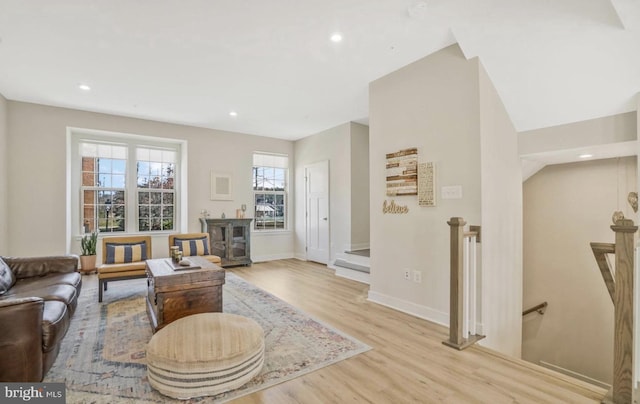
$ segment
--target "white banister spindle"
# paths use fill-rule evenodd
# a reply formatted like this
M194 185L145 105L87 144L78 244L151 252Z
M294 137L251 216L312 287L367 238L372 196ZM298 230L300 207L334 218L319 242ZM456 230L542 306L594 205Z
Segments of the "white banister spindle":
M470 290L469 285L470 276L469 247L469 237L465 236L463 244L463 319L462 323L463 327L463 334L464 338L468 338L470 329L470 320L469 316L471 303L469 297Z
M477 332L477 297L476 299L477 291L477 269L476 246L476 235L469 236L468 244L469 248L469 260L468 258L469 266L469 288L468 286L469 294L468 298L469 304L468 317L470 324L469 331L469 335L475 335Z

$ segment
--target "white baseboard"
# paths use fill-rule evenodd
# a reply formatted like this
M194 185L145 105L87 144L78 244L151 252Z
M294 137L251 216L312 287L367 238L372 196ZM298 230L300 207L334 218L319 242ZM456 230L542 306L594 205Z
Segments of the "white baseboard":
M293 258L295 257L293 253L281 253L277 254L272 254L256 255L258 256L252 255L252 261L255 262L263 262L284 259L288 259Z
M610 389L612 386L608 384L579 373L570 370L547 362L540 360L539 364L544 367L574 378L597 386L606 389Z
M349 248L346 250L350 251L353 251L370 249L370 244L368 243L354 243L356 244L351 244Z
M373 291L369 291L368 296L368 300L414 316L448 327L449 327L449 314L421 305L377 292Z
M293 258L299 260L304 261L308 260L306 258L306 254L302 253L295 253L293 257Z

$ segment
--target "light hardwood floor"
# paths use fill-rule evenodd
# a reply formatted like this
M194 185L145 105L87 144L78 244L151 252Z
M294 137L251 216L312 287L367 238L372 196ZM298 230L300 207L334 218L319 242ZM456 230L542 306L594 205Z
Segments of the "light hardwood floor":
M300 309L371 346L372 350L306 375L238 399L233 403L493 403L598 403L607 391L602 389L517 359L508 358L478 346L459 352L441 344L448 336L448 330L444 327L367 301L368 285L336 277L333 271L322 265L291 259L254 264L250 267L229 268L228 270Z

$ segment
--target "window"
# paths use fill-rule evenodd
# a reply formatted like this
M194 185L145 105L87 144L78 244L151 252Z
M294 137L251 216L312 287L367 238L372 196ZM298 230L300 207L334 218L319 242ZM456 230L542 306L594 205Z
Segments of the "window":
M108 232L121 232L125 231L126 214L125 210L126 192L125 181L127 154L127 146L83 142L79 143L82 169L81 174L82 216L83 232L91 232L96 230Z
M137 158L137 188L138 210L138 231L159 230L174 230L175 212L175 191L174 187L176 152L171 150L160 150L145 148L137 148L136 152Z
M288 157L285 155L280 155L261 153L255 153L253 156L253 180L254 202L255 209L254 216L254 230L282 230L287 229L287 202L288 180Z
M71 133L71 150L77 151L72 159L70 176L72 183L79 187L78 200L72 196L72 210L78 209L77 223L80 233L93 231L129 233L161 231L178 231L179 183L181 141L165 141L161 139L129 135L97 135L93 133ZM75 228L75 218L71 224Z

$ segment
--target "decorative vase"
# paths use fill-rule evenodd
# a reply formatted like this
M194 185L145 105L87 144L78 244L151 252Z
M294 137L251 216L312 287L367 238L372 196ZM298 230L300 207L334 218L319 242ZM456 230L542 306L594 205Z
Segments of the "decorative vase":
M96 264L97 256L95 255L81 255L80 257L80 261L81 271L84 273L88 273L96 271Z

